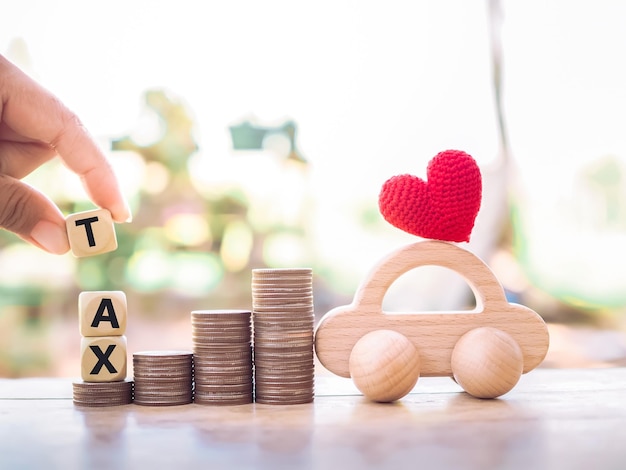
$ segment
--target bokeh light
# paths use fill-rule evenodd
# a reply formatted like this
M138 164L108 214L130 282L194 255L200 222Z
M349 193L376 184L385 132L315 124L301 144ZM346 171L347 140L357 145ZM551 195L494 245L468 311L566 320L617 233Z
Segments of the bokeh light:
M173 215L167 219L164 225L165 234L168 239L174 243L189 246L196 246L208 242L210 238L210 230L205 216L199 214L185 213L179 213Z
M265 239L263 250L263 259L266 265L272 267L281 267L306 266L310 264L311 260L310 254L307 249L306 241L301 234L288 232L280 232L268 235Z
M126 278L129 284L135 289L140 292L150 292L160 290L169 286L170 278L170 273L172 268L170 255L164 251L156 249L144 249L136 251L130 258L127 267Z
M8 233L0 232L0 330L10 327L18 339L0 336L0 371L34 371L25 362L50 366L40 347L33 356L14 344L33 346L35 332L45 345L51 328L42 318L59 318L74 328L75 295L82 289L123 289L134 299L134 322L149 324L172 305L180 305L179 316L190 306L226 302L248 304L250 267L312 266L316 277L316 297L329 306L350 297L376 261L400 245L417 240L383 222L377 207L378 190L388 177L405 172L424 177L428 160L443 148L462 148L474 156L487 176L483 204L469 248L492 265L511 296L542 309L549 320L567 323L575 317L593 325L599 318L618 329L626 310L626 264L622 258L626 229L626 143L623 132L626 68L621 60L626 28L620 27L626 8L618 2L517 2L503 0L502 70L495 74L489 8L474 2L400 2L396 8L382 8L377 1L337 2L325 0L296 7L284 0L198 3L110 0L92 22L92 8L80 0L22 0L3 10L0 49L77 113L110 160L133 211L133 223L116 225L119 248L115 252L87 259L47 255ZM458 308L472 302L463 280L435 267L409 273L393 284L385 301L391 310ZM93 208L79 179L55 158L24 179L52 199L65 214ZM247 122L259 141L238 148L229 129ZM500 134L493 76L501 78L507 135ZM3 365L3 343L20 352Z
M181 295L203 297L211 293L211 291L217 287L222 279L224 270L217 255L213 253L173 253L171 260L172 263L169 280L171 287Z
M250 256L254 240L254 235L250 227L245 221L239 220L228 223L224 231L222 243L220 249L220 255L225 269L231 272L239 272L249 266L250 262Z

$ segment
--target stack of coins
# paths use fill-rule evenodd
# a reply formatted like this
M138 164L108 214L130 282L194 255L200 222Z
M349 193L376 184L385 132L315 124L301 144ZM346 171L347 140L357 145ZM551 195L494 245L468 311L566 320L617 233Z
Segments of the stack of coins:
M296 268L294 269L252 269L253 323L254 339L255 399L257 403L274 404L299 404L314 401L314 364L313 341L314 315L312 283L312 270L308 268Z
M247 310L199 310L191 312L195 375L195 402L199 404L214 405L230 405L253 403L253 372L251 334L251 312Z
M193 402L193 353L189 351L146 351L133 354L134 380L135 384L134 391L134 402L140 405L159 406L183 405Z
M133 402L133 381L127 380L117 382L104 382L100 383L94 382L73 382L73 403L79 406L94 407L116 406L130 404Z

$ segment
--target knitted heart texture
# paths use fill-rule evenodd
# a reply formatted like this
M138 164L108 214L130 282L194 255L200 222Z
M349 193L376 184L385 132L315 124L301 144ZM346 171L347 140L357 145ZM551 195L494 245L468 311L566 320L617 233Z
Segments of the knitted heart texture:
M446 150L437 154L427 165L427 182L411 174L394 175L383 184L379 197L379 208L384 219L392 225L406 232L423 238L454 242L468 242L481 204L482 190L482 179L479 167L473 157L463 151L457 150Z

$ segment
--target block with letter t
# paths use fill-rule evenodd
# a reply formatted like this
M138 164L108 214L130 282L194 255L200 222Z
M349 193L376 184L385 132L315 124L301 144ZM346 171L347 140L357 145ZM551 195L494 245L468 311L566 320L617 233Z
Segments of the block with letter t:
M112 382L125 380L127 372L127 344L125 336L106 336L104 337L83 337L81 340L81 375L84 382Z
M117 250L117 241L114 224L112 217L109 211L105 209L97 209L93 210L71 214L66 217L66 226L71 250L75 257L83 257L95 255Z
M85 337L108 336L120 336L125 334L127 322L127 302L125 293L122 291L84 291L79 294L78 301L79 322L80 334Z

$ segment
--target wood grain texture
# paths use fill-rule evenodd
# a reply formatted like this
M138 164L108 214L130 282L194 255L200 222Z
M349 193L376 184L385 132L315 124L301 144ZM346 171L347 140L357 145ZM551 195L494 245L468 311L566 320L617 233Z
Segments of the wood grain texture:
M127 323L127 300L124 291L84 291L79 294L78 301L79 323L79 331L81 335L86 337L107 336L120 336L125 334Z
M125 336L108 336L104 337L82 337L80 354L81 364L81 377L86 382L106 382L121 381L125 379L127 375L127 341Z
M558 470L623 469L626 456L626 368L582 369L539 369L522 376L516 387L500 400L477 400L466 394L450 378L433 378L419 382L414 391L392 404L380 404L364 399L351 381L326 373L320 366L316 381L316 397L314 403L290 406L277 406L253 404L237 406L208 406L192 404L172 407L152 407L129 405L100 409L76 407L72 403L72 379L0 379L0 466L4 469L158 469L209 468L236 470L315 469L404 470L420 468L444 470L504 469L511 470Z
M349 367L351 376L356 386L368 399L378 402L393 402L403 397L411 391L419 379L420 369L419 353L411 341L403 335L393 330L377 330L367 334L359 339L352 350L349 360Z
M105 209L97 209L78 213L71 214L66 217L66 225L70 246L72 253L75 257L84 257L96 255L116 250L118 246L117 241L114 223L111 215L109 211Z
M471 330L461 337L456 344L451 357L451 365L455 381L467 392L471 395L478 398L496 398L510 391L517 383L522 375L523 367L523 356L520 348L516 341L509 335L501 330L488 327L482 327Z
M524 306L507 302L503 289L488 266L471 252L449 243L429 240L404 246L384 258L373 268L360 285L351 304L333 309L320 319L315 334L315 350L320 362L328 369L341 377L349 377L349 356L354 345L362 336L374 330L385 329L395 330L409 338L419 351L421 363L421 377L452 376L451 355L456 342L467 332L478 327L493 327L508 333L520 346L524 358L523 373L528 372L539 365L547 353L549 342L548 330L542 318L534 311ZM476 298L476 307L473 311L455 312L389 313L382 311L383 299L388 289L395 280L409 270L428 265L439 266L453 270L466 279Z

